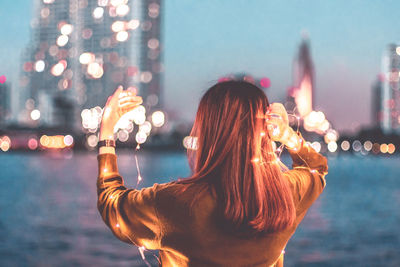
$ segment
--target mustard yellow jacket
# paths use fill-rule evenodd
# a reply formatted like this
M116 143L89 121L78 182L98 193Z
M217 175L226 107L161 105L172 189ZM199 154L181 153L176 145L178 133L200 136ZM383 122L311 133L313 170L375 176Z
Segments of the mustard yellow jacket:
M159 250L161 266L283 266L283 251L288 241L305 215L308 209L321 193L325 185L324 177L327 173L328 168L326 158L316 152L309 146L304 146L298 153L290 152L293 162L293 169L284 173L284 177L288 180L292 191L297 215L296 223L288 229L265 236L245 238L229 234L218 226L217 201L215 195L210 192L204 193L194 206L190 206L191 201L198 191L195 183L191 185L174 183L158 184L141 190L129 189L125 187L117 167L117 157L113 154L103 154L98 156L99 173L97 182L98 194L98 209L104 221L119 240L149 249ZM179 190L186 186L187 190Z

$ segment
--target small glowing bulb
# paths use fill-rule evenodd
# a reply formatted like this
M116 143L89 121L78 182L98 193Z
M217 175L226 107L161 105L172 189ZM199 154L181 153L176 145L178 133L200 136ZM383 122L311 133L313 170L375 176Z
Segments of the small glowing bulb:
M128 39L129 35L128 32L124 31L119 31L121 32L118 32L116 36L116 40L120 42L124 42Z
M142 179L141 175L138 175L138 180L139 182L143 180Z
M45 68L45 62L43 60L39 60L35 62L35 70L38 72L42 72Z
M253 158L252 161L253 163L257 163L261 160L258 158Z
M119 32L124 31L125 27L125 22L121 21L115 21L111 26L112 31L115 32Z
M265 132L261 132L260 135L260 136L264 137L262 136L265 136Z
M73 26L70 24L65 24L61 27L60 31L62 34L63 35L67 35L71 34L73 30Z
M39 119L41 114L39 110L35 109L31 112L31 113L30 115L32 120L36 121L37 120Z
M96 7L93 12L93 16L95 19L99 19L103 17L104 11L105 10L101 7Z
M115 226L118 228L120 228L120 224L119 226L118 222Z

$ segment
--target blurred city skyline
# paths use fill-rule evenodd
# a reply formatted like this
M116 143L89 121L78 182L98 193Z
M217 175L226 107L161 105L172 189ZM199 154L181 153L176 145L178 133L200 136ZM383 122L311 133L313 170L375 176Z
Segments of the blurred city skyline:
M326 113L336 129L356 131L359 125L371 125L371 87L381 69L382 55L388 44L397 42L400 28L394 11L400 4L393 1L353 1L349 2L341 1L330 2L304 1L271 3L270 1L220 1L216 3L212 1L184 1L170 0L164 2L164 18L163 33L165 74L164 79L164 96L166 108L186 120L192 120L200 97L204 91L221 77L227 74L244 72L257 77L268 76L271 80L271 87L266 91L271 101L284 101L287 93L287 88L292 85L292 64L301 40L301 33L305 31L310 35L311 52L315 69L315 108ZM2 24L1 35L0 75L5 75L13 90L17 90L22 50L29 42L30 28L29 24L33 14L31 10L33 6L32 0L23 0L16 2L6 2L1 6L0 16Z

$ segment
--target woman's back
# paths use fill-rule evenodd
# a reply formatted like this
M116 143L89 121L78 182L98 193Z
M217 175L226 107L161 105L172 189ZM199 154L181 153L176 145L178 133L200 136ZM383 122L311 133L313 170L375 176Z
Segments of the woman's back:
M304 216L307 210L320 194L325 186L324 176L327 171L327 162L325 158L308 146L304 146L300 152L291 152L294 170L289 171L284 174L284 178L288 181L296 208L296 220L294 225L283 231L249 237L233 233L221 216L220 203L213 190L202 190L201 197L192 205L193 199L204 185L197 183L189 184L171 183L158 185L138 191L123 189L123 182L118 173L115 155L107 154L99 155L99 170L107 169L107 172L100 172L98 183L99 193L99 199L98 208L103 218L117 237L126 242L131 243L151 249L159 249L162 266L270 266L277 262L289 239Z
M293 234L295 227L289 229L282 232L250 238L239 235L235 235L224 222L221 216L218 201L213 193L208 190L202 194L202 197L193 205L191 205L191 200L198 190L199 185L192 185L182 194L176 195L177 191L189 185L171 184L158 191L156 200L159 219L162 226L162 233L160 257L163 266L269 266L276 262L291 235Z
M276 264L281 265L283 260L282 251L307 210L323 190L325 183L324 177L327 171L327 160L316 152L298 135L289 126L286 111L282 105L269 105L267 97L259 88L246 82L231 81L216 84L207 91L201 99L191 135L192 139L196 141L189 151L189 161L193 174L188 178L173 183L158 185L141 190L126 189L118 172L115 154L100 149L99 162L98 195L98 207L103 219L117 237L126 242L147 248L160 250L160 258L163 266L268 266ZM107 128L101 127L100 140L105 136L112 138L113 134L112 130L121 112L135 105L137 98L130 96L120 98L121 88L110 99L106 107L105 118L112 118L102 121ZM283 173L273 147L273 140L282 143L288 147L292 157L294 170ZM118 101L123 109L119 108L113 114L112 109Z

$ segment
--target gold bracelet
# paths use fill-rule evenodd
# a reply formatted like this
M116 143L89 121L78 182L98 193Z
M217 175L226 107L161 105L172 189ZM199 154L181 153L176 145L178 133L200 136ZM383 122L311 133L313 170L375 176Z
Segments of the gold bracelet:
M98 148L103 147L114 147L114 148L116 147L115 140L107 139L103 140L102 140L98 142Z

